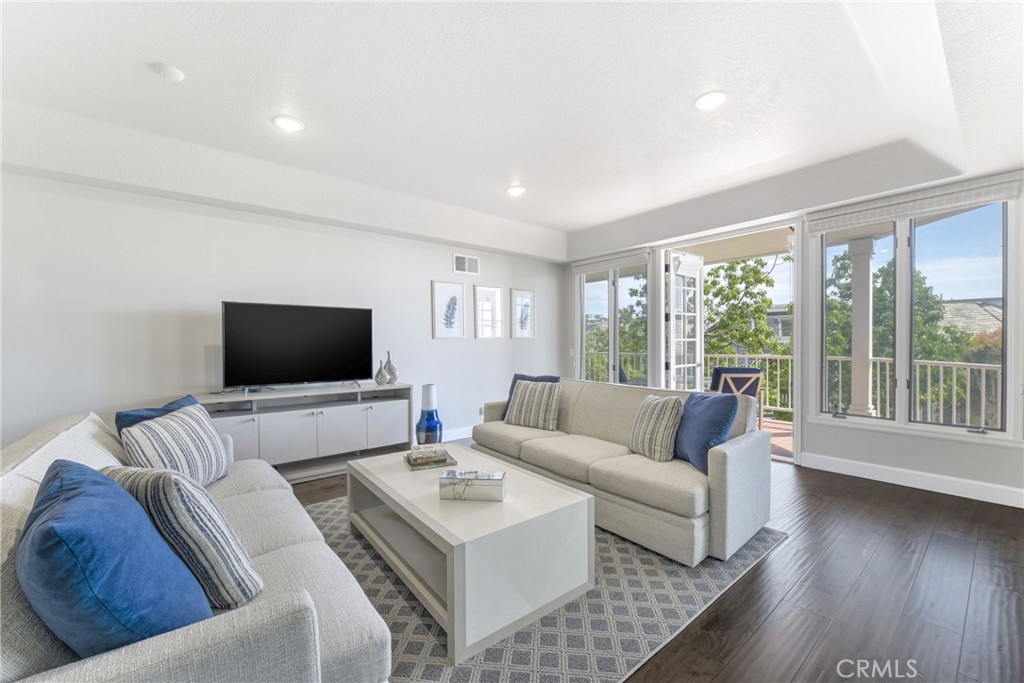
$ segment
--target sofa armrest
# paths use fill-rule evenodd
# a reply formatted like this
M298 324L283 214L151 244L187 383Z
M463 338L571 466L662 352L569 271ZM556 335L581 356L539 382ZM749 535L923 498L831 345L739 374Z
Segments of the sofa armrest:
M770 516L771 470L771 449L770 434L765 431L750 431L709 450L708 462L710 535L709 555L725 561L767 522Z
M233 437L229 434L220 434L227 458L229 464L233 462Z
M503 419L503 414L507 401L497 401L495 402L488 402L484 404L483 409L484 410L483 417L484 422L499 421Z
M307 592L297 591L271 597L257 603L219 614L204 621L35 675L23 681L35 683L45 681L225 681L272 683L283 681L320 681L320 659L318 625L314 604Z

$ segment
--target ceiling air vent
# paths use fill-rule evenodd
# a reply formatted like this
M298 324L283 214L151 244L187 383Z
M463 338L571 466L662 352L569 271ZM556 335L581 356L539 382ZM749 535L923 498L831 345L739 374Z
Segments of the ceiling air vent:
M454 254L454 272L458 273L478 275L480 271L479 269L480 263L478 257L456 254Z

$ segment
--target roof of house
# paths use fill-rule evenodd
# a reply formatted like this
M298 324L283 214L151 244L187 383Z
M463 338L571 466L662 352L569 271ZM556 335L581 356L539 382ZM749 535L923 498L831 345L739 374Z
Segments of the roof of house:
M982 332L989 332L999 329L1003 323L1003 307L1001 298L950 300L943 302L944 310L942 324L956 327L974 334Z

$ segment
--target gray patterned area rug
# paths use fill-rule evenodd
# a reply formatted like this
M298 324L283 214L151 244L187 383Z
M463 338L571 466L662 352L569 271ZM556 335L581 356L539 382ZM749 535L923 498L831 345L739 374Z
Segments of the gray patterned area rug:
M613 683L621 680L666 643L725 590L787 537L785 533L764 527L726 563L709 557L696 568L689 568L603 530L596 529L595 588L457 666L447 664L445 632L365 539L348 533L347 498L338 498L305 507L329 544L349 568L391 630L393 642L393 668L390 682L431 681L458 683Z

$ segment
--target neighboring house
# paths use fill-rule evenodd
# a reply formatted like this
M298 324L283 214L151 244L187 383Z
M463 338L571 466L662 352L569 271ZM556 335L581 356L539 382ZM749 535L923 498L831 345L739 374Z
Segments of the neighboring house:
M774 304L769 310L767 314L767 322L783 345L791 343L793 328L793 316L791 304Z
M943 326L952 326L976 335L980 333L998 330L1003 324L1003 301L1001 297L995 298L948 300L943 302L944 311L942 321Z

